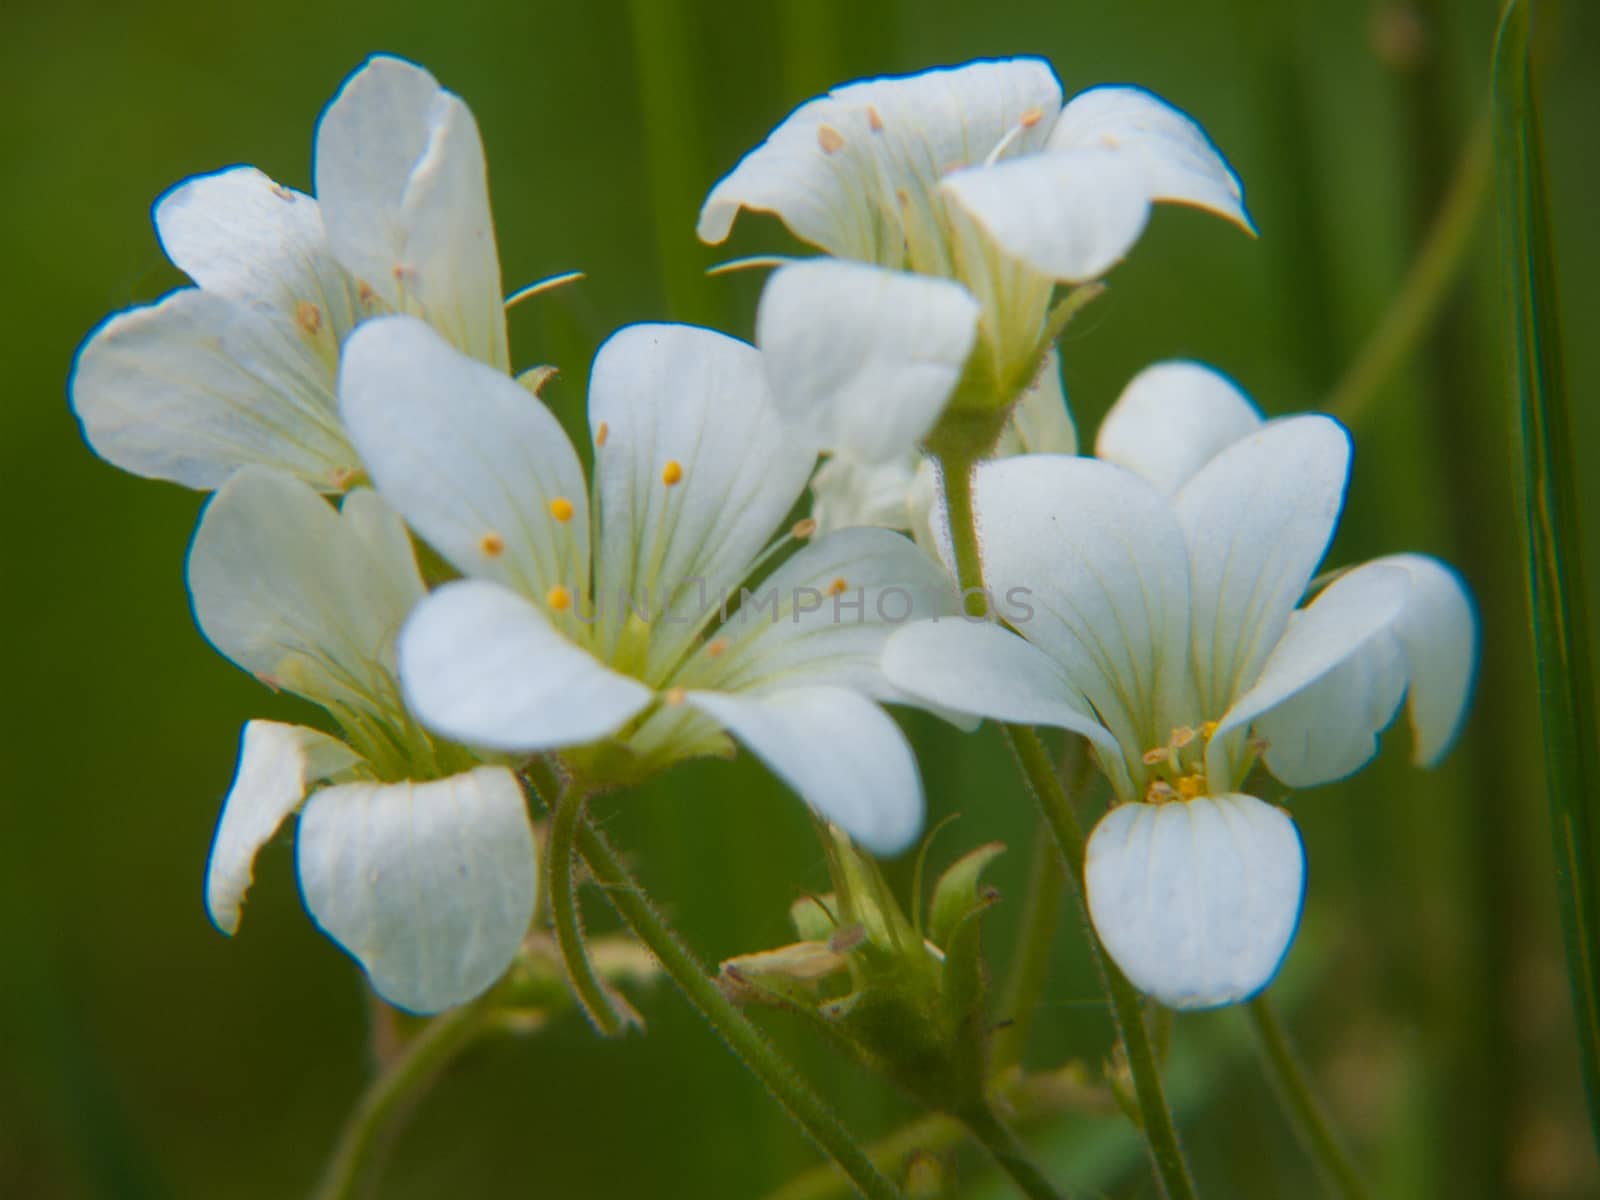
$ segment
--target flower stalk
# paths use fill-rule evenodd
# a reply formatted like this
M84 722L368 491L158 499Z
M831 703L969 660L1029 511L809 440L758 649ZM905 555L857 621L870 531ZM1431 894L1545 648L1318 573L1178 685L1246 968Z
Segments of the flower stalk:
M563 963L574 993L590 1021L604 1037L618 1037L626 1031L629 1021L613 1001L606 986L596 973L586 951L574 877L577 833L584 819L585 798L581 789L569 786L562 791L555 805L550 831L548 854L548 877L550 911Z

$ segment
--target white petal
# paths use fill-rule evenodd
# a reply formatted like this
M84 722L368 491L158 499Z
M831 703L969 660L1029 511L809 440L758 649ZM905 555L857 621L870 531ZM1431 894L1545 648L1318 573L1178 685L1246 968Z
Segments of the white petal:
M818 468L811 481L813 504L810 516L818 522L818 536L851 527L872 526L903 530L911 528L913 520L910 499L921 456L915 453L909 453L900 458L876 464L861 463L844 457L831 457Z
M1293 788L1312 787L1346 778L1368 763L1377 752L1377 737L1396 717L1406 689L1406 659L1390 631L1377 634L1316 681L1259 716L1254 723L1254 734L1266 744L1261 757L1276 778ZM1303 613L1293 615L1285 641L1294 636L1295 625L1306 619Z
M609 613L620 611L619 596L644 601L655 611L696 609L700 595L713 596L707 618L721 596L745 577L757 555L783 524L815 464L815 449L782 424L768 397L759 354L750 345L703 328L643 323L618 331L600 348L591 373L588 416L595 437L601 531L596 576L599 601ZM687 621L682 625L660 623L652 632L644 678L655 680L678 659L700 626ZM615 639L624 623L607 621L600 636ZM677 463L677 482L668 486L668 463Z
M651 702L652 690L608 668L557 630L538 607L510 590L486 581L457 581L435 590L418 606L399 636L400 675L407 703L426 727L462 743L506 751L546 750L590 742L610 734Z
M832 686L776 690L760 697L690 691L686 700L724 725L824 818L840 827L865 848L878 855L895 855L912 845L923 824L923 795L912 749L894 721L871 701L854 692Z
M1090 459L1048 455L1027 455L980 465L975 482L979 531L988 588L1003 617L1021 634L1055 658L1135 764L1145 748L1165 742L1171 727L1161 726L1178 706L1187 677L1188 565L1180 529L1166 500L1139 478L1115 466Z
M187 564L188 582L196 618L207 639L229 659L266 682L322 702L354 703L380 711L393 706L393 638L423 589L408 544L394 527L393 513L380 520L372 507L382 503L376 496L353 494L344 517L302 482L277 472L252 467L235 475L208 503L192 541Z
M1264 421L1251 399L1226 375L1198 362L1174 360L1148 366L1129 382L1101 424L1095 444L1095 455L1136 472L1164 494L1176 493L1215 454L1259 429Z
M1227 794L1159 805L1123 804L1106 814L1089 839L1085 868L1088 903L1095 928L1111 957L1139 990L1176 1009L1202 1009L1245 1001L1266 987L1278 970L1296 931L1304 889L1304 853L1297 829L1284 812L1245 794Z
M1259 717L1320 681L1385 633L1401 612L1409 588L1406 573L1398 568L1370 564L1340 577L1294 618L1265 661L1258 678L1221 718L1207 750L1207 765L1214 791L1238 783L1239 738L1229 735L1246 730ZM1320 748L1312 752L1318 759L1349 761L1358 745L1365 745L1368 759L1375 748L1374 735L1382 726L1372 727L1356 710L1330 711L1353 700L1343 687L1359 681L1353 672L1295 713L1313 727L1296 729L1283 720L1277 723L1277 734L1293 745L1323 736L1346 742L1346 749ZM1367 668L1377 676L1368 707L1382 709L1390 683L1391 666L1376 661ZM1395 652L1394 642L1386 637L1373 653ZM1384 717L1393 717L1393 703Z
M1153 200L1175 202L1209 210L1253 233L1255 228L1244 208L1242 184L1201 127L1185 114L1144 89L1127 86L1105 86L1084 91L1067 103L1051 132L1048 145L1054 151L1094 148L1113 151L1139 170L1146 196Z
M1379 558L1374 565L1404 569L1411 581L1406 600L1393 629L1405 656L1409 682L1408 709L1414 737L1413 761L1426 766L1436 765L1449 749L1464 722L1471 695L1478 654L1479 629L1476 611L1465 583L1453 569L1436 559L1410 553Z
M1052 279L1070 282L1097 279L1123 258L1137 241L1149 217L1149 196L1140 172L1122 156L1106 150L1079 149L1012 158L950 174L940 188L973 217L1004 251Z
M432 329L414 318L395 316L369 320L347 340L340 376L341 414L374 482L419 534L465 574L496 580L538 599L558 583L578 596L587 591L589 543L587 487L579 460L559 422L540 401L507 376L456 351ZM550 505L565 499L568 520L558 520Z
M764 288L757 317L757 337L775 406L783 418L818 445L859 461L880 462L904 456L933 427L958 381L977 334L979 306L965 288L953 282L830 259L815 259L787 265L774 273Z
M208 913L219 930L231 936L238 930L242 906L253 879L253 863L258 852L274 835L285 818L301 804L309 784L332 777L359 762L359 756L345 744L315 729L265 720L248 721L243 732L237 770L215 832L207 868L206 901Z
M1193 654L1203 719L1216 719L1254 679L1280 636L1330 542L1342 506L1350 459L1350 439L1342 427L1326 416L1303 416L1274 421L1216 455L1177 493L1173 503L1187 538L1192 574Z
M424 317L460 350L505 372L509 367L500 276L481 141L471 113L458 97L442 89L428 72L400 59L376 55L348 79L322 117L317 133L315 177L331 246L343 264L395 309Z
M341 490L358 462L335 417L332 361L318 340L332 335L323 329L314 335L269 308L186 287L151 305L115 315L96 329L78 353L69 386L72 404L88 441L98 454L126 471L202 489L218 488L239 467L254 464L283 468L324 490Z
M895 189L930 187L949 166L980 162L1027 117L1031 122L1013 144L1014 149L1040 144L1060 106L1061 88L1047 62L1034 57L974 63L847 85L800 107L713 189L702 210L697 231L704 242L724 241L740 208L776 213L797 236L839 256L866 261L898 261L901 237L894 217Z
M396 1006L417 1013L434 1013L477 997L501 976L520 947L534 913L538 868L532 833L520 787L509 769L483 766L464 775L422 783L348 784L322 789L307 804L297 831L297 863L306 906L319 926L361 964L377 992Z
M955 620L917 622L895 632L888 640L881 660L886 678L912 700L961 713L1012 723L1049 725L1070 730L1089 738L1120 796L1129 796L1131 788L1119 745L1100 722L1058 663L1032 644L992 624Z
M364 314L354 279L339 263L330 250L316 200L278 184L254 167L236 167L184 181L158 200L154 217L166 255L201 288L234 299L266 304L286 318L327 323L330 348L335 346ZM304 303L317 306L314 315L300 308Z
M938 563L903 535L879 528L852 528L819 539L792 556L772 575L748 586L737 607L717 630L710 645L721 643L714 658L703 649L691 659L675 682L684 687L734 692L823 684L849 687L881 700L902 698L883 678L879 661L884 642L897 626L919 618L956 614L958 603L954 582Z
M1061 377L1061 366L1058 352L1053 346L1046 354L1035 378L1023 392L1011 415L1011 426L1019 440L1020 452L1074 455L1078 452L1077 432Z

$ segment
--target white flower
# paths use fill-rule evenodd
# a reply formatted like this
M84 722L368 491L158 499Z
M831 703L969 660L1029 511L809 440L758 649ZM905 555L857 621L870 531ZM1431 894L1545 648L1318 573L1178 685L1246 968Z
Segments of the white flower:
M1269 983L1293 938L1301 904L1305 864L1298 834L1285 812L1241 791L1257 758L1294 787L1332 781L1365 765L1407 693L1418 761L1431 764L1445 752L1464 715L1476 653L1476 620L1465 587L1448 567L1423 556L1397 555L1348 571L1296 610L1336 526L1348 472L1349 438L1333 420L1313 415L1265 423L1225 380L1192 364L1168 364L1127 392L1102 431L1099 450L1148 476L1097 459L1027 456L985 464L976 476L985 579L1020 638L994 624L920 623L895 634L885 651L885 673L906 691L940 706L1003 720L1061 726L1087 737L1119 800L1091 835L1085 867L1091 915L1107 950L1137 986L1175 1008L1200 1008L1244 1000Z
M296 840L297 868L305 904L320 927L362 964L377 991L392 1003L415 1012L433 1012L471 999L498 979L521 945L534 911L538 867L520 784L504 767L480 766L464 750L432 740L404 713L395 676L393 640L406 614L423 594L407 531L394 513L370 489L352 491L337 512L305 483L279 471L253 466L236 473L211 499L197 528L187 568L197 622L218 651L265 682L315 700L338 719L349 743L303 726L256 720L245 727L237 773L216 830L207 873L206 905L218 929L236 932L256 855L292 812L301 809Z
M917 451L909 451L894 459L870 464L839 456L830 457L815 473L811 483L813 514L820 534L854 526L876 526L909 531L919 544L932 551L935 545L931 521L939 490L932 460ZM1061 380L1058 352L1052 348L1046 355L1040 371L1011 412L994 451L994 458L1027 453L1076 454L1076 430Z
M433 591L408 620L399 640L400 675L408 702L426 726L465 744L510 752L562 750L581 773L614 782L688 755L731 750L725 729L751 749L818 811L875 852L902 850L921 828L922 795L909 745L873 699L898 698L881 677L877 659L892 621L952 609L954 591L944 570L906 540L885 530L851 530L806 546L760 583L741 590L765 559L769 541L803 490L816 453L772 414L757 350L720 334L685 326L641 325L621 330L600 349L590 378L589 417L596 458L594 503L576 453L550 411L504 375L461 355L419 321L397 317L368 322L347 345L340 384L342 416L377 486L421 536L467 578Z
M1094 280L1114 266L1135 244L1156 201L1204 208L1253 231L1236 177L1196 122L1143 89L1116 85L1084 91L1063 106L1061 85L1046 61L1021 57L850 84L801 106L712 190L700 214L699 236L711 244L725 241L741 208L776 213L795 235L833 257L785 266L767 284L758 318L757 342L768 355L773 393L785 416L841 455L870 462L896 457L929 432L960 385L957 403L1008 406L1036 371L1052 337L1048 319L1056 284Z
M95 331L80 350L70 385L72 403L88 441L101 456L128 471L203 489L217 488L239 467L253 463L286 469L324 491L342 491L358 477L360 465L339 424L334 390L339 349L352 327L373 313L400 311L422 316L463 351L505 371L509 366L500 276L480 138L468 107L419 66L379 55L349 77L319 122L315 151L316 200L281 185L245 165L190 179L165 194L155 206L155 222L165 253L194 281L156 303L114 315Z

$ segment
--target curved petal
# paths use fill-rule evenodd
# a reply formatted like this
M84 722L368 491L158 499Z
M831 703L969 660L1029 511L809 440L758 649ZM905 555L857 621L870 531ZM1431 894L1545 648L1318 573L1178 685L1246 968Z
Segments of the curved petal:
M434 1013L475 998L500 978L520 947L533 916L537 886L536 850L520 786L509 769L483 766L465 774L423 783L347 784L319 790L307 804L297 830L297 865L306 905L318 926L362 965L377 992L392 1004L415 1013Z
M1088 906L1097 932L1112 958L1139 990L1176 1009L1203 1009L1240 1002L1263 990L1276 974L1297 929L1304 888L1305 858L1298 831L1285 812L1245 794L1227 794L1164 804L1123 804L1107 813L1088 840L1085 870Z
M1010 134L1015 149L1040 146L1061 104L1060 86L1048 63L1034 57L971 63L904 76L868 80L844 86L797 109L715 186L702 209L697 233L704 242L719 243L726 239L739 209L773 212L799 237L840 257L898 265L902 235L897 225L895 191L928 189L951 166L981 162Z
M423 316L461 351L505 372L509 367L501 283L482 148L476 124L465 104L420 67L396 58L376 55L346 81L318 123L314 175L330 244L343 265L397 311Z
M919 621L895 632L885 643L881 666L888 680L914 702L1009 723L1039 724L1068 729L1090 740L1118 795L1127 798L1132 790L1120 748L1055 660L1027 641L992 624L959 620Z
M1188 545L1192 580L1193 654L1202 718L1216 720L1255 679L1265 659L1282 636L1290 616L1331 540L1342 507L1350 460L1350 436L1331 418L1312 415L1275 420L1214 456L1175 496L1173 503Z
M595 442L600 531L596 581L598 601L610 612L640 600L654 611L683 613L697 606L697 597L720 597L741 581L802 492L815 460L815 450L780 421L769 399L759 353L750 345L709 330L679 325L641 324L618 331L599 349L590 378L589 417ZM661 621L652 629L644 678L657 682L677 660L716 607L714 599L697 620ZM601 637L618 638L624 623L607 621Z
M206 505L190 547L186 571L195 617L204 635L224 656L265 682L324 703L353 704L381 713L395 707L392 640L423 589L409 545L394 515L371 493L353 493L342 515L304 484L282 473L251 467L235 475Z
M399 672L407 703L426 727L461 743L505 751L539 751L590 742L610 734L650 704L654 693L636 681L613 671L559 632L542 610L518 594L491 582L469 580L444 584L418 605L399 636Z
M1165 495L1174 494L1217 453L1261 428L1264 420L1252 400L1225 374L1198 362L1175 360L1149 365L1130 381L1102 422L1095 443L1095 456L1133 470Z
M340 376L341 414L374 482L419 534L465 574L496 580L537 599L558 583L578 596L587 592L589 552L588 490L579 460L559 422L539 400L506 376L458 352L428 326L414 318L397 316L366 321L347 341Z
M778 414L816 444L857 461L880 462L904 456L933 427L955 387L977 335L980 307L964 287L954 282L831 259L813 259L784 266L772 275L762 292L755 333Z
M1190 117L1146 90L1115 84L1086 90L1067 103L1049 136L1048 147L1051 151L1069 151L1089 147L1113 151L1138 170L1145 194L1151 199L1190 205L1211 211L1254 234L1255 228L1244 207L1242 184L1202 128Z
M883 677L879 661L884 642L897 626L922 617L954 614L959 606L953 581L935 560L902 535L879 528L852 528L824 537L803 548L767 578L743 591L739 605L719 627L714 637L686 665L674 682L684 687L735 693L814 684L845 686L884 701L903 698Z
M1403 569L1409 577L1409 591L1393 630L1404 653L1408 678L1408 710L1414 738L1413 760L1420 765L1434 766L1444 757L1464 723L1472 693L1478 655L1479 623L1470 592L1458 573L1437 559L1413 553L1381 557L1373 565Z
M913 524L910 500L921 457L913 452L881 463L862 463L843 457L831 457L820 466L812 477L810 488L813 500L811 515L817 522L817 535L823 536L845 528L867 526L906 530Z
M1129 252L1146 226L1150 202L1141 173L1120 154L1098 149L1074 149L1055 153L1021 156L956 172L945 178L940 189L975 219L1002 250L1052 279L1065 282L1092 280L1104 274Z
M1398 649L1388 637L1373 645L1398 618L1407 595L1407 574L1398 568L1370 564L1340 577L1293 619L1280 641L1273 647L1253 685L1222 716L1207 748L1207 768L1213 790L1224 790L1240 782L1244 765L1239 737L1256 719L1317 684L1370 646L1374 655ZM1404 668L1376 660L1364 667L1356 667L1275 724L1277 734L1293 748L1321 739L1337 739L1344 747L1321 746L1309 752L1319 759L1348 762L1362 745L1367 752L1362 764L1375 752L1376 728L1363 719L1367 714L1355 708L1333 709L1354 699L1345 689L1360 680L1363 670L1375 676L1366 708L1382 709L1393 672ZM1310 723L1297 729L1289 722L1297 718ZM1391 703L1385 716L1392 719L1395 708Z
M244 726L236 775L226 798L211 847L206 876L206 908L215 926L230 937L238 929L242 906L253 879L253 864L259 850L272 838L286 817L300 806L309 784L333 777L358 763L361 757L339 740L307 727L255 719Z
M1182 534L1166 500L1132 473L1092 459L1047 455L1027 455L980 465L975 480L977 516L987 584L999 610L1020 633L1054 658L1126 751L1133 780L1143 778L1139 760L1144 749L1166 742L1172 720L1189 720L1180 713L1187 679L1188 569Z
M834 687L785 688L759 697L702 691L689 691L686 701L718 721L820 814L874 854L894 855L911 846L923 824L923 794L914 756L898 726L881 708L856 692Z
M153 304L114 315L92 333L78 352L69 385L72 406L90 446L103 458L128 472L200 489L216 489L243 465L264 465L288 470L321 490L341 491L355 473L357 459L336 418L331 354L337 352L327 328L309 329L264 307L186 287Z
M341 266L329 248L318 203L310 197L280 185L254 167L240 166L188 179L160 197L153 213L163 247L173 263L203 289L235 299L266 304L288 319L327 327L326 339L314 342L316 348L331 354L356 322L367 314L353 277Z
M1078 451L1077 431L1062 381L1059 351L1053 346L1047 352L1034 379L1023 392L1011 415L1010 429L1018 439L1019 452L1076 455Z

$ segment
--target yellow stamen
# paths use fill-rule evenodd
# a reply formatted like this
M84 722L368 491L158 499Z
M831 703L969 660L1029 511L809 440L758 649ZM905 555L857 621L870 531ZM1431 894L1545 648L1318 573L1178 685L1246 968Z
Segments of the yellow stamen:
M882 118L875 106L868 105L867 114L869 128L873 132L881 132L884 128L884 124Z
M546 603L552 609L559 612L564 612L572 606L572 596L569 590L561 585L555 585L548 590L546 596Z
M848 586L846 579L842 577L834 578L826 592L833 597L841 594L847 590Z
M1199 729L1200 734L1205 740L1209 741L1215 734L1220 724L1215 721L1207 721L1202 723Z
M845 140L841 134L831 126L825 124L818 127L817 136L818 143L823 152L830 155L836 152L844 146Z
M1162 780L1155 780L1150 783L1147 789L1145 801L1151 804L1161 804L1171 802L1179 798L1178 792L1169 784Z
M1037 107L1033 107L1024 112L1021 116L1019 122L1020 126L1024 129L1029 129L1036 125L1042 120L1043 114L1042 110Z
M604 447L607 443L609 432L609 427L607 422L601 421L597 429L595 435L595 445L598 447Z
M678 706L685 702L686 692L684 688L680 687L674 687L665 692L665 703L670 706Z
M1143 753L1141 761L1146 765L1153 766L1167 761L1170 754L1170 747L1163 746L1148 750Z
M1173 730L1170 743L1173 748L1180 749L1187 747L1196 738L1196 732L1193 728L1186 726L1180 726Z
M396 281L402 283L409 278L414 278L416 274L415 270L410 265L401 263L396 263L392 269L392 273Z
M492 558L498 557L504 552L505 544L502 535L492 530L483 534L480 540L480 550L486 556Z
M713 658L719 657L727 651L729 647L728 639L719 637L710 642L706 648L706 653L708 657Z
M549 502L549 510L552 517L559 522L564 523L569 522L574 514L574 507L571 501L564 497L557 496Z
M818 522L812 518L804 518L794 524L790 534L795 538L801 540L809 539L817 532Z
M322 327L323 320L321 310L314 302L303 300L297 304L295 312L295 319L300 328L309 336L316 336Z
M365 280L359 280L357 286L358 298L362 305L368 307L374 306L378 299L375 289Z
M1180 797L1185 800L1192 800L1206 794L1206 783L1204 778L1197 774L1182 776L1177 782L1177 791Z
M684 476L684 469L677 460L673 459L666 462L661 475L662 483L668 488L680 483Z

